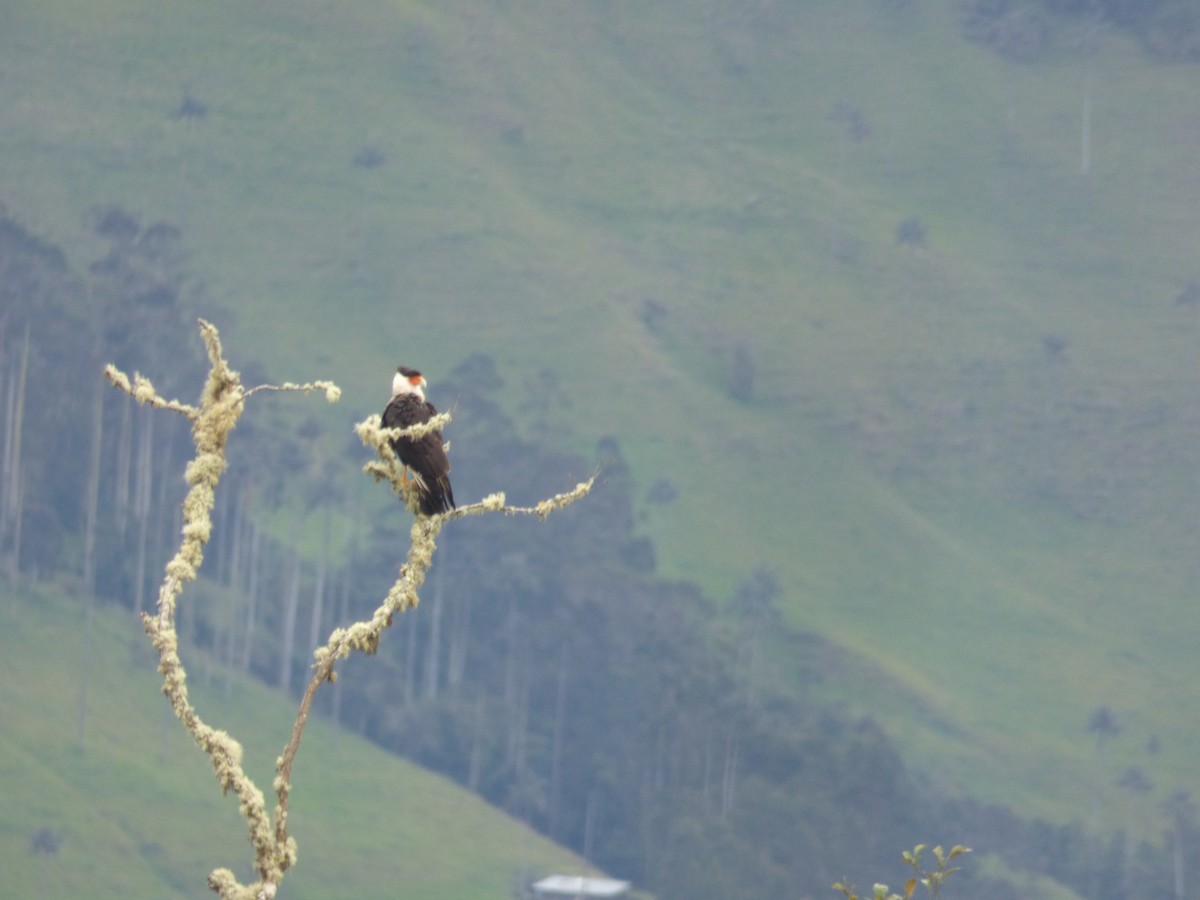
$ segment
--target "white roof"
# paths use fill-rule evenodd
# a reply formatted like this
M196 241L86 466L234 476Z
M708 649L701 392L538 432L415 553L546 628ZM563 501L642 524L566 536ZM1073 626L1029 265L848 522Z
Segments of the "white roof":
M542 879L532 885L533 889L540 894L549 894L573 897L616 897L628 890L630 886L629 882L612 879L582 877L578 876L553 875Z

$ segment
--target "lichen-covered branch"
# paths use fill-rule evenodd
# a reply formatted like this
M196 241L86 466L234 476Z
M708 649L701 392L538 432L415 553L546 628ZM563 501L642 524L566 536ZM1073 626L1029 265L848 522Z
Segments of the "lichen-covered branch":
M291 789L290 778L293 762L316 694L321 685L336 680L335 664L355 651L367 654L376 653L384 631L390 626L396 613L415 608L419 603L419 591L429 569L436 546L436 539L446 522L462 516L496 512L512 515L534 515L544 520L553 511L564 508L589 493L596 479L594 475L571 490L542 501L533 507L507 506L503 493L496 493L476 503L431 516L417 515L410 531L410 548L396 580L370 619L335 629L326 644L315 651L313 672L302 699L290 740L277 761L275 787L279 802L275 819L277 841L287 841L287 804ZM402 468L390 444L396 436L418 437L449 422L450 414L442 413L427 422L403 429L380 427L380 417L374 414L354 428L366 445L375 449L380 459L365 466L364 471L380 480L387 480L396 492L409 501L412 489L402 479Z
M261 391L282 392L293 391L310 392L319 390L324 392L329 403L333 403L340 399L341 391L339 387L331 381L316 381L300 385L290 382L286 382L281 385L273 385L267 384L259 385L246 391L244 396L249 397Z
M181 542L176 555L167 563L155 614L143 613L143 625L159 655L159 671L163 677L163 690L176 714L197 743L208 754L222 792L237 794L255 854L259 884L246 888L218 871L210 879L210 885L228 900L248 900L252 897L271 897L284 872L295 860L295 842L276 843L263 793L242 769L242 746L226 732L212 728L200 718L189 699L185 669L180 659L175 621L176 602L185 584L196 578L211 531L215 490L226 465L225 450L228 438L243 411L247 391L223 357L218 332L210 323L200 320L200 329L211 366L197 407L160 397L149 380L137 373L133 380L110 364L104 372L108 380L143 404L180 413L190 419L196 452L184 475L189 488L184 500ZM331 400L336 399L336 386L324 383L320 387ZM297 390L316 390L312 386L291 388Z
M355 431L365 445L376 450L380 459L367 463L364 467L365 472L373 476L376 482L386 480L415 515L419 510L418 495L414 488L402 478L403 467L389 442L401 437L417 439L435 430L443 429L451 420L450 413L439 413L427 421L403 428L383 428L379 415L373 415L355 426Z
M183 506L183 526L179 550L167 564L155 614L143 614L143 624L158 653L164 691L177 717L209 757L222 791L236 793L254 851L257 882L242 886L228 868L212 871L207 884L225 900L267 900L274 897L285 873L297 860L297 844L287 831L292 768L319 687L335 679L335 664L355 651L373 655L395 614L416 607L441 529L450 519L492 512L514 515L533 515L543 519L588 494L597 475L571 489L530 507L508 506L503 493L492 494L479 502L433 516L416 515L410 534L410 548L396 580L370 619L335 629L325 646L316 649L313 673L305 691L289 739L277 761L274 789L278 801L272 814L267 813L264 794L242 768L242 746L228 734L204 723L189 700L184 666L179 657L175 610L183 586L196 578L211 531L216 487L227 465L225 447L249 397L263 391L323 391L330 402L336 402L341 391L330 381L303 384L261 385L247 390L224 359L217 330L202 319L199 327L212 365L197 407L160 397L149 380L137 373L132 379L110 364L104 372L109 381L144 405L184 414L191 422L196 453L185 472L188 489ZM445 412L427 422L405 429L382 429L379 416L371 416L355 428L363 442L377 451L379 461L366 464L365 472L388 482L414 512L418 511L412 489L403 481L403 469L389 443L397 437L417 437L447 425L451 417Z

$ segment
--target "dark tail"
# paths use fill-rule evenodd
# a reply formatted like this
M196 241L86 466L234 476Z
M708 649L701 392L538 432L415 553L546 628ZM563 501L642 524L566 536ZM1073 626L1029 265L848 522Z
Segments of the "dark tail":
M443 476L434 480L431 485L421 485L424 489L420 491L420 507L423 514L428 516L447 512L456 507L451 485L448 477Z

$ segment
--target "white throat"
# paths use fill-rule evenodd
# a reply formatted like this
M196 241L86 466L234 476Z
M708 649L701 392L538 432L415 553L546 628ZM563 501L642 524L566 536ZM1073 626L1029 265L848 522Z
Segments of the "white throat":
M425 399L423 390L420 383L414 384L405 376L398 372L393 376L392 389L392 396L395 397L404 394L414 394L421 400Z

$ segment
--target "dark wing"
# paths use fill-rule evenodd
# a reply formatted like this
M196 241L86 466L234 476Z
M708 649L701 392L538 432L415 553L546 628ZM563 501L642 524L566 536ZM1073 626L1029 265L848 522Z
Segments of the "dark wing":
M414 394L401 394L392 398L382 414L382 423L385 428L404 428L428 421L435 412L432 405L424 402ZM399 445L404 442L398 439L392 441L393 448L399 453Z
M449 478L450 462L443 446L443 437L439 429L415 439L405 438L394 439L391 444L402 464L411 469L419 476L418 485L422 512L427 515L444 512L454 508L455 504ZM384 411L381 422L385 428L404 428L429 421L436 413L436 407L413 394L404 394L393 398Z

